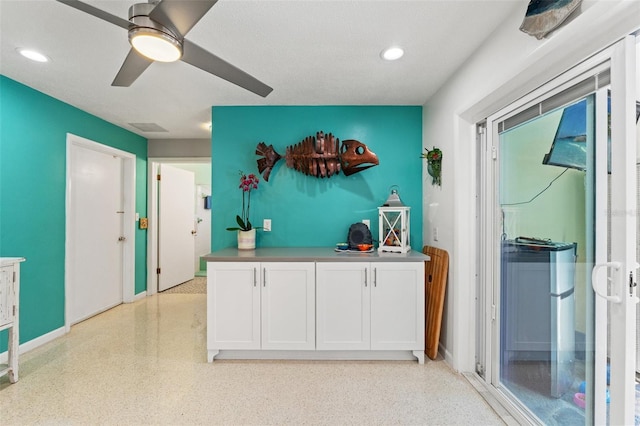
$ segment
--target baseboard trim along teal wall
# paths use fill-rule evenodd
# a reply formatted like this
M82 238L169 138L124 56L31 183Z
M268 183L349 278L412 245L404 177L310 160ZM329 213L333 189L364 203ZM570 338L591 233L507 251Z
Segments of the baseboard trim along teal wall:
M145 217L147 209L147 140L142 137L6 77L0 75L0 257L20 256L27 259L21 266L20 319L20 342L27 342L64 326L65 298L64 274L65 258L66 136L71 133L136 155L136 211ZM135 276L135 292L140 293L146 290L146 231L137 229L136 233ZM6 349L6 330L0 334L0 352Z
M257 247L332 247L338 242L345 242L350 224L370 219L373 239L378 239L378 207L385 202L393 185L397 185L402 202L411 208L410 242L414 250L422 249L422 106L214 106L212 111L212 250L236 246L237 234L224 230L235 225L235 217L241 212L242 194L239 188L239 171L258 174L256 146L260 141L272 146L284 157L286 148L319 131L332 134L341 140L355 139L367 145L379 158L379 165L349 176L341 174L326 178L307 176L286 166L283 159L274 167L268 182L261 178L258 190L252 193L250 219L255 226L261 226L264 219L272 219L272 232L257 231Z

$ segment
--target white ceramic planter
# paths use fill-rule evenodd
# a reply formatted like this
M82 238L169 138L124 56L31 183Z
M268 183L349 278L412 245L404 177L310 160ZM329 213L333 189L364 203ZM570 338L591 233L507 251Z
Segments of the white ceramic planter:
M256 230L254 227L252 230L246 231L239 230L237 235L238 245L238 250L246 250L255 249L256 234Z

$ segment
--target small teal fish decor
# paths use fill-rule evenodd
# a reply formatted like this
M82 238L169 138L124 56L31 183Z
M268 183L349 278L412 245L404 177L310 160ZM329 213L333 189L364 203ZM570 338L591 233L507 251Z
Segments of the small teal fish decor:
M545 37L552 31L558 28L580 5L583 0L531 0L529 4L522 24L520 30L540 40Z

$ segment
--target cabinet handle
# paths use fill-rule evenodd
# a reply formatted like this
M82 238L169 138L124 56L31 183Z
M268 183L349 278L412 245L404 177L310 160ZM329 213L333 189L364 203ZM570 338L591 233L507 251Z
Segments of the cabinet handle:
M377 270L378 269L374 268L374 287L377 287Z
M257 272L255 267L253 268L254 276L254 287L256 287L257 283L257 276L256 278Z
M266 268L263 268L263 287L266 287Z

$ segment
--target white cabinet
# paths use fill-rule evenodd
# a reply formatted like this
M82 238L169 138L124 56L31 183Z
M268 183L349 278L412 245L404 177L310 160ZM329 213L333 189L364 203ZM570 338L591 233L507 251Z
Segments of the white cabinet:
M371 264L373 287L371 291L371 348L377 350L420 350L424 356L424 329L425 307L424 284L424 262L414 263L385 263Z
M208 269L207 308L207 346L209 363L215 359L311 359L406 360L417 359L420 363L424 362L425 299L424 294L424 263L430 259L421 253L339 253L327 248L262 248L243 252L230 248L206 255Z
M287 263L273 262L262 264L261 315L262 349L286 349L315 350L315 263L301 262L293 262Z
M260 263L248 262L221 262L208 265L207 274L207 333L208 349L259 349L261 344L260 331L260 294L261 272Z
M347 262L320 262L316 264L317 278L317 350L411 350L418 359L423 359L424 341L424 262L379 262L375 263Z
M6 368L0 368L0 376L8 373L10 382L14 383L18 381L19 330L19 300L20 278L20 262L24 262L25 258L0 258L0 330L8 329L8 363Z
M207 344L210 362L222 350L269 349L292 350L313 350L315 346L315 264L311 262L212 262L208 264L207 305Z
M370 311L370 272L369 263L351 262L343 263L317 263L316 267L317 315L316 321L317 331L317 342L316 346L318 350L370 350Z

